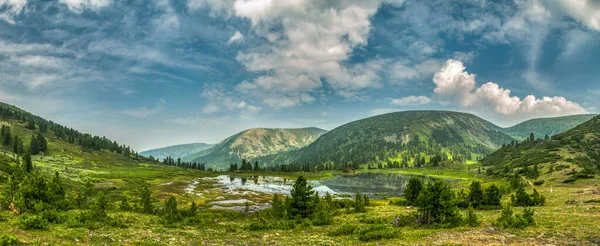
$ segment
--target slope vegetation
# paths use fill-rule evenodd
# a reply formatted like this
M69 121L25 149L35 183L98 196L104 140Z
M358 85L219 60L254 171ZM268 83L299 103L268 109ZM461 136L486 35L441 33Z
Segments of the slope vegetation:
M514 126L503 129L503 132L512 137L520 141L530 137L530 134L533 133L537 136L542 137L546 135L551 136L562 133L575 127L593 118L596 115L589 114L584 115L576 115L560 117L532 119L518 124Z
M490 153L506 142L510 142L515 139L501 132L501 128L491 123L471 114L444 111L406 111L380 115L348 123L332 130L301 150L268 157L260 160L268 164L309 163L313 165L338 166L363 164L367 163L400 166L420 166L429 163L433 157L438 157L444 160L449 159L460 162L477 159L481 155Z
M292 150L296 150L306 146L314 141L327 131L317 128L279 129L257 128L253 128L234 135L220 142L212 148L200 152L199 157L193 159L194 162L203 163L210 167L221 168L227 167L232 163L239 163L243 159L250 159L262 156L270 155ZM188 156L183 159L190 159Z
M550 174L554 172L563 172L568 177L564 182L570 182L580 178L591 177L600 170L600 116L596 116L590 120L570 130L547 139L537 138L527 140L518 144L509 144L493 153L487 156L481 161L484 166L490 166L490 174L500 175L514 172L515 171L536 179L539 174Z
M153 149L141 152L139 154L146 157L150 157L151 156L159 160L162 160L167 157L170 156L175 159L180 158L196 153L206 150L214 146L214 144L198 143L192 143L190 144L184 144L171 146L155 149Z

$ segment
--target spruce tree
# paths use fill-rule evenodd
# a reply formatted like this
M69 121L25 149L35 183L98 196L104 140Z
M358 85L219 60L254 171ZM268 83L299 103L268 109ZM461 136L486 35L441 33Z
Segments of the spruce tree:
M436 180L435 182L426 184L422 190L417 200L418 212L418 219L421 224L440 224L446 226L456 226L462 223L462 218L459 213L455 195L449 184L441 180Z
M23 157L23 170L27 173L31 173L33 170L33 166L31 156L29 152L26 152L24 156Z
M302 218L307 218L311 216L314 212L315 206L312 195L314 194L312 187L308 184L306 179L301 175L296 181L293 186L291 193L291 199L289 208L290 216L294 217L298 216Z
M360 192L361 191L358 191L355 196L354 206L355 212L359 213L363 213L366 212L366 211L362 195Z
M152 203L151 192L148 186L146 185L145 184L141 191L140 198L141 196L140 204L141 202L142 212L147 214L151 214L155 211L154 210Z
M469 201L472 207L475 208L479 207L482 203L484 198L483 190L482 190L480 182L476 181L473 181L470 186L469 199Z
M489 206L500 206L501 198L501 194L499 188L494 184L490 185L485 191L484 196L484 203L482 204Z
M414 205L415 205L416 202L420 192L423 187L423 181L418 178L414 177L410 179L409 178L408 184L406 188L404 191L404 195L409 204Z

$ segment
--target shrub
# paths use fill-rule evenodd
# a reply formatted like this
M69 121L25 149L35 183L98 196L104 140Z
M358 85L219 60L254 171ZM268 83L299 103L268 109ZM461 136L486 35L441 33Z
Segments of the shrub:
M534 189L532 194L530 196L522 187L517 190L516 195L516 196L513 200L513 205L516 206L541 206L545 204L545 197L539 193L538 193L536 189Z
M473 208L472 207L468 209L467 215L465 221L465 222L468 226L475 227L479 226L481 223L481 222L478 217L475 213Z
M372 217L363 216L359 221L362 223L367 224L387 224L388 222L385 218L379 217L374 218Z
M390 227L386 225L376 225L360 229L358 233L359 235L359 240L367 242L368 241L372 241L386 239L390 239L398 237L400 233L399 233L398 229Z
M545 180L537 180L532 183L536 186L540 186L544 184L545 182Z
M349 224L346 223L334 230L327 234L330 236L336 236L351 235L360 228L357 225Z
M7 235L2 234L1 236L0 234L0 246L17 246L24 245L23 243L18 240L19 239L13 236Z
M45 219L40 216L36 215L31 216L27 215L21 215L19 218L18 223L20 228L26 230L34 229L39 230L45 229L48 227L48 223Z
M165 204L164 211L162 215L162 222L166 224L171 224L177 222L181 220L181 215L178 210L177 207L177 201L175 197L174 196L170 196L169 198L165 200Z
M66 217L62 214L58 212L55 210L49 210L41 212L38 214L45 220L50 223L59 224L63 223L66 221Z
M531 209L525 208L522 215L517 215L513 212L512 207L509 203L503 208L501 216L497 218L496 222L493 224L502 228L523 228L535 223L533 216L535 212Z
M256 220L245 226L246 229L251 231L268 230L291 230L296 228L296 223L292 220L265 220L267 219L261 217Z
M119 206L119 209L122 211L131 211L131 207L126 197L124 197L121 202Z

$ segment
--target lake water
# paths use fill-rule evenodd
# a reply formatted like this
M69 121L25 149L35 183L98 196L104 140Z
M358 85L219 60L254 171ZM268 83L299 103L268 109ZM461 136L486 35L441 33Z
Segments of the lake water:
M371 197L401 196L410 178L415 177L420 178L426 182L435 180L431 177L402 174L378 173L361 173L349 175L341 175L326 179L309 181L314 190L323 196L328 192L335 195L346 194L354 194L358 191ZM279 194L290 195L294 181L280 177L266 176L237 177L225 175L216 177L217 182L222 185L224 189L227 189L232 191L240 189L273 194Z

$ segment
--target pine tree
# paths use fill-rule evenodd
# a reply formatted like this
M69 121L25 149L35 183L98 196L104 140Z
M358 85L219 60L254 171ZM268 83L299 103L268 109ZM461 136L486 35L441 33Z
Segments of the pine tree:
M154 210L152 203L151 192L148 186L146 185L145 184L141 191L140 198L141 196L141 201L142 212L147 214L151 214L155 211Z
M420 193L423 187L423 181L418 178L414 177L410 179L409 180L405 190L404 191L404 195L409 204L413 205L415 204Z
M101 190L98 194L92 207L91 213L94 219L97 219L102 220L108 217L107 216L106 210L108 206L108 202L103 192Z
M484 197L483 190L482 190L480 182L476 181L473 181L470 186L469 199L470 204L475 208L479 207L483 202Z
M29 152L26 152L24 156L23 157L23 170L27 173L31 173L33 170L33 166L31 156Z
M275 193L272 202L272 216L276 218L283 218L285 214L285 209L284 205L280 199L279 195Z
M163 218L165 222L169 224L174 223L180 220L181 216L177 208L177 201L175 197L174 196L170 196L169 198L165 200L165 204Z
M123 199L121 201L119 208L122 211L131 211L131 207L126 197L123 197Z
M366 211L362 195L360 192L361 191L358 191L355 196L354 206L355 212L359 213L363 213L366 212Z
M298 216L302 218L308 218L314 213L315 207L312 196L314 192L311 187L303 176L299 176L293 186L291 193L291 199L289 208L290 216L294 217Z
M484 196L484 203L482 204L489 206L500 206L501 198L501 194L499 188L494 184L490 185L485 191Z
M418 219L420 223L427 224L431 224L435 223L448 226L456 226L463 222L459 213L455 195L449 184L441 180L436 180L435 182L426 184L422 190L417 200L418 212Z

